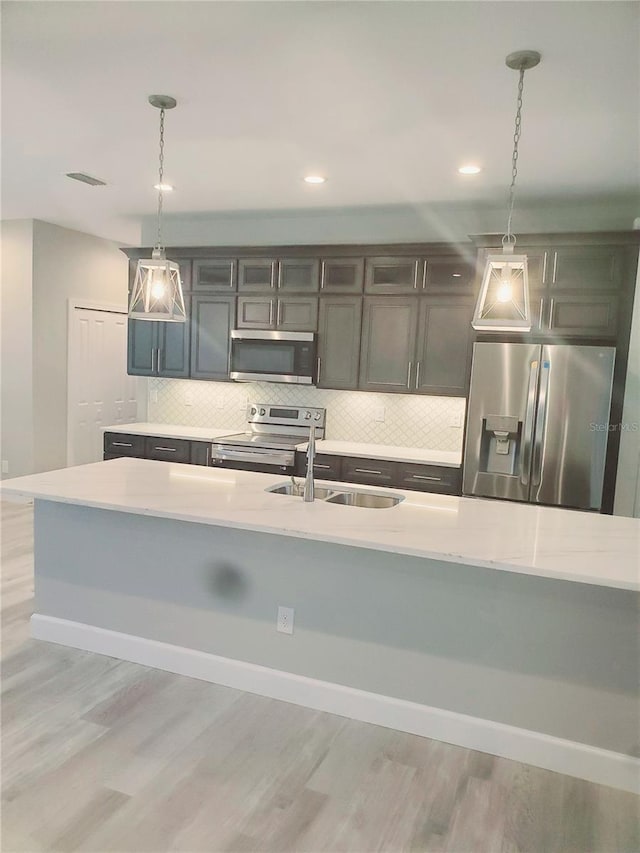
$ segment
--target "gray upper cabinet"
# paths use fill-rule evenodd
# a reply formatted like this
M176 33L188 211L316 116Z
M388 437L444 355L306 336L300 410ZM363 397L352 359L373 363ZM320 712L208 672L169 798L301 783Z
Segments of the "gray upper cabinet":
M250 291L255 292L272 291L276 285L276 267L277 263L275 259L262 258L251 258L238 260L238 287L239 291Z
M190 325L189 316L190 301L188 297L184 299L187 312L187 322L181 323L139 320L128 320L128 338L127 371L130 375L167 377L168 378L187 378L189 374Z
M235 298L228 297L199 294L192 298L191 377L195 379L224 380L229 379L230 334L235 325Z
M286 331L316 331L318 319L318 299L314 297L280 297L239 296L238 301L238 311L237 328L275 329Z
M318 328L318 371L317 386L335 389L356 389L358 385L362 312L362 297L344 297L327 295L320 300L320 306Z
M466 393L473 335L471 323L475 301L471 298L435 297L421 298L418 331L416 364L414 377L412 382L413 388L419 392L448 396L464 396Z
M553 258L550 285L553 290L567 289L571 290L578 289L582 291L605 290L616 290L620 288L622 277L622 256L618 247L596 246L589 247L579 246L557 248L553 253Z
M359 381L360 390L406 392L410 389L414 365L415 353L418 299L410 297L365 297L363 315Z
M277 285L279 290L298 293L317 292L319 288L319 275L320 263L318 259L281 259L278 263Z
M559 292L549 299L548 319L543 328L550 336L576 337L612 338L616 336L618 323L618 299L615 294L573 295Z
M193 288L196 292L200 291L228 293L236 290L237 264L236 259L220 258L194 259L193 264Z
M326 258L321 261L320 284L320 290L324 293L341 294L362 293L364 280L364 258Z
M474 290L476 270L476 262L459 256L436 256L426 258L423 279L423 289L429 293L449 293L472 294Z
M414 293L422 286L423 264L421 258L403 257L372 257L365 260L365 292L373 294L405 294Z

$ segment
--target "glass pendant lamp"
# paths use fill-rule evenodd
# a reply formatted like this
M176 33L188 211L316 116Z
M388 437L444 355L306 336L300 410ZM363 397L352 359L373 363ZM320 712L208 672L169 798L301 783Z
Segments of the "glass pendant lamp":
M509 54L506 58L506 66L520 72L512 160L512 177L509 193L507 231L502 240L502 252L488 255L472 323L473 328L483 331L500 332L525 332L531 329L527 258L526 254L514 254L516 238L511 229L517 173L518 149L521 132L521 119L524 72L540 63L541 55L536 51L525 50Z
M164 124L165 110L174 108L177 102L173 97L162 95L151 95L148 99L152 106L160 109L160 129L157 234L157 240L150 259L142 259L138 261L134 282L130 295L128 316L132 319L173 322L186 322L186 313L179 266L176 262L167 259L162 240L162 221L163 189L164 157Z

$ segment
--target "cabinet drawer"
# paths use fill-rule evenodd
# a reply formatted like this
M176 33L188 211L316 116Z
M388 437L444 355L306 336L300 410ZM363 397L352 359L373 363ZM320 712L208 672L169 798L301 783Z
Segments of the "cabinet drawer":
M378 459L344 457L342 461L342 474L341 479L345 482L350 482L374 485L381 485L394 486L395 463L390 461Z
M330 480L334 481L341 479L341 465L342 457L334 455L324 454L317 454L314 461L314 475L317 479ZM306 471L307 461L305 452L296 452L296 475L301 477L306 475Z
M177 439L172 439L157 437L146 437L145 442L145 456L149 459L182 463L189 463L191 458L191 443L189 440Z
M104 445L103 445L105 457L108 453L110 458L125 456L144 458L145 454L145 436L141 435L120 433L106 432L104 435Z
M409 463L398 463L396 487L420 491L450 494L461 494L461 469L438 466Z
M202 441L192 441L191 446L190 463L196 465L209 466L211 459L211 443Z

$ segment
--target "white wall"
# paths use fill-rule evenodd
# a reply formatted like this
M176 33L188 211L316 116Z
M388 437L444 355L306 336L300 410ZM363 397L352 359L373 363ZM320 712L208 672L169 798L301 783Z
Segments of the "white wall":
M68 300L74 298L125 306L127 300L128 260L114 242L40 221L33 221L33 312L34 472L64 467L66 463L67 421L67 366Z
M1 476L10 477L31 473L33 469L33 424L32 349L32 262L33 220L8 220L0 223L1 276L0 281L0 407L1 411L0 424L1 457L9 469Z
M337 209L245 211L220 213L204 212L200 214L164 214L163 227L165 244L178 246L300 244L318 244L444 241L466 240L470 234L504 232L506 225L506 188L505 204L494 205L468 200L458 203L432 203L428 205L402 205ZM616 197L573 200L565 198L547 200L543 203L519 198L514 215L515 233L630 229L638 211L636 197ZM142 245L152 245L156 237L156 221L148 216L142 224Z
M614 514L632 517L640 517L640 266L639 264L636 285L624 403L614 510Z

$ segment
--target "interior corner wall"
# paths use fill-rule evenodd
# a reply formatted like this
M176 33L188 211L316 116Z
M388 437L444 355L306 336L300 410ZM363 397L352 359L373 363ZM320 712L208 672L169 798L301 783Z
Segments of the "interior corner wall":
M5 220L0 225L1 278L0 276L0 439L1 458L7 469L0 476L11 477L28 474L33 471L33 397L32 374L32 322L33 220Z
M624 401L622 422L619 426L621 430L619 456L614 507L614 514L631 517L640 517L640 264L639 262L636 284Z
M34 473L66 466L67 442L67 365L68 305L70 298L126 306L128 273L128 261L115 242L34 219L33 230L33 375Z

